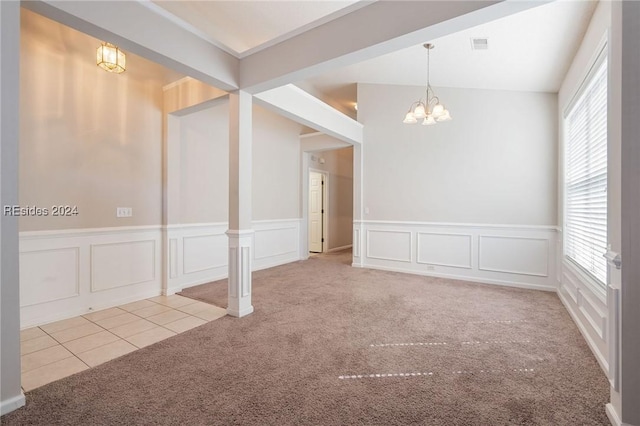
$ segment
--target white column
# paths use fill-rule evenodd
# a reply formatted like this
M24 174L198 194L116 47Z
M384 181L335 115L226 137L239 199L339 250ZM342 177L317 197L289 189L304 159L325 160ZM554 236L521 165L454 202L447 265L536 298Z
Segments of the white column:
M1 146L0 151L0 190L1 206L18 205L19 89L20 2L16 1L0 1L0 21L2 30L0 36L0 131ZM19 276L18 227L18 217L2 215L0 221L0 257L1 303L0 387L0 413L4 414L25 405L25 399L21 389Z
M229 114L229 229L227 233L229 241L228 307L227 312L230 316L240 317L253 313L253 307L251 303L251 261L253 254L252 204L252 97L248 92L239 91L230 93L229 102L230 109Z
M364 231L364 224L362 223L365 219L364 213L363 198L363 144L354 144L353 149L353 225L352 258L352 266L357 267L364 267L364 255L363 251Z
M621 420L623 425L640 425L640 341L638 337L640 333L640 265L637 261L640 257L640 185L640 144L638 138L640 131L640 51L637 44L640 39L640 3L635 1L623 1L613 7L620 7L621 53L621 177L622 279L620 304L620 376Z

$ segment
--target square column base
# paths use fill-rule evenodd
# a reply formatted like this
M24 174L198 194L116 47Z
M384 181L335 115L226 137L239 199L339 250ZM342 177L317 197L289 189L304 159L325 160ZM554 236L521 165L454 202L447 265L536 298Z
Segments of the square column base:
M229 239L229 246L228 303L227 314L236 317L242 317L251 314L254 309L251 303L252 279L252 264L251 266L253 238L254 230L228 230L226 233Z

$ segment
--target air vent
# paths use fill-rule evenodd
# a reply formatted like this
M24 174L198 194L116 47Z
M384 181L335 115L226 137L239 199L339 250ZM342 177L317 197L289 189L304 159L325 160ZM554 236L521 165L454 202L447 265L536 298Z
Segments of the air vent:
M471 38L471 45L473 50L487 50L488 48L488 39L486 38Z

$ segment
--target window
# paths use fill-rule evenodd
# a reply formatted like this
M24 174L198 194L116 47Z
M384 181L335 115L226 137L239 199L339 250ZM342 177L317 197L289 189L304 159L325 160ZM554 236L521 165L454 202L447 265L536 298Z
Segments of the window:
M602 255L606 252L607 230L607 67L606 55L603 51L568 110L566 116L565 183L565 220L564 224L565 242L564 246L565 256L584 270L601 285L605 286L607 269L606 260Z

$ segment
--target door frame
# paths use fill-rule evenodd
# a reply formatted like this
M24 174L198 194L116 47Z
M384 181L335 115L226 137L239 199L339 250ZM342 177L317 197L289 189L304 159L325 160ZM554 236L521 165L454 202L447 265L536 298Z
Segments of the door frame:
M308 255L310 253L308 236L310 227L308 209L309 197L310 187L309 189L310 176L311 172L321 174L324 183L322 187L322 232L322 253L327 252L329 240L328 239L328 230L329 224L328 219L329 201L328 197L329 177L329 173L319 169L308 167L306 174L305 191L303 191L306 195L305 200L302 202L306 203L306 212L305 219L307 235L307 240L305 249Z

